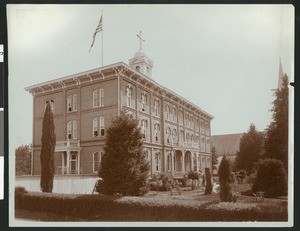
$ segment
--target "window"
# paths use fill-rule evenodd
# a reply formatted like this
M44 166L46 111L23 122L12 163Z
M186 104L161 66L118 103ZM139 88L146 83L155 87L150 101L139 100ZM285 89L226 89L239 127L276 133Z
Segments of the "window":
M98 151L100 152L94 152L93 155L93 172L96 173L99 171L100 166L103 155L102 151Z
M105 106L104 105L104 89L97 89L93 91L93 107Z
M204 131L204 123L205 122L201 121L201 132L203 135Z
M194 123L193 116L191 116L190 119L190 128L194 128Z
M67 111L69 112L73 111L77 111L77 94L72 94L74 95L69 95L67 98Z
M171 171L171 163L172 165L171 160L171 154L168 154L167 159L167 171Z
M169 127L166 129L166 136L167 144L170 144L170 140L171 130Z
M185 123L186 127L189 127L189 116L190 115L186 114L185 119Z
M176 143L177 141L177 133L176 129L173 129L172 134L173 143Z
M103 136L105 135L105 130L104 117L100 117L100 135Z
M132 105L132 90L130 86L129 85L126 89L126 105L129 107L133 106Z
M183 125L183 121L184 115L183 117L183 112L181 109L179 112L179 124L182 125Z
M97 117L93 119L93 137L102 136L106 135L105 134L105 128L104 117L101 117L97 118Z
M172 114L173 122L176 122L176 110L174 107L172 110Z
M93 136L96 137L98 136L98 118L94 118L93 121Z
M136 70L139 71L140 71L140 66L136 66Z
M68 141L70 139L77 139L77 121L75 120L71 121L70 120L67 124L67 137Z
M146 93L142 93L141 96L142 111L145 111L146 109L147 96Z
M210 139L207 139L206 146L206 152L209 153L210 153Z
M50 108L52 113L54 113L54 100L50 100ZM44 111L46 111L46 108L49 101L47 100L45 103L44 107Z
M155 116L158 116L159 114L159 102L156 98L156 100L154 100L154 108Z
M159 124L155 124L154 126L155 140L157 142L159 142L159 138L160 126Z
M201 141L201 151L204 152L205 150L205 140L202 136Z
M160 169L159 161L160 159L160 154L158 151L155 155L155 163L156 171L159 171Z
M147 120L143 119L142 121L141 119L141 129L143 136L144 139L146 139L147 135L147 128L148 124Z
M184 140L184 131L182 130L180 130L180 141L183 142Z
M170 108L168 104L166 107L166 120L170 120L169 119Z
M188 133L186 133L186 142L189 143L190 141L190 134Z

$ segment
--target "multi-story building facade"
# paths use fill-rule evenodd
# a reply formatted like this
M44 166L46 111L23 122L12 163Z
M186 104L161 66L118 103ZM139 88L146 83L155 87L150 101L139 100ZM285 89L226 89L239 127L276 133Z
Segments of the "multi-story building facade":
M53 111L56 137L55 159L56 173L65 175L74 174L96 174L104 151L106 136L106 130L110 125L112 118L124 110L140 120L141 128L144 138L144 150L151 165L151 174L158 172L163 172L180 179L184 172L195 170L200 171L207 167L211 168L211 157L210 150L211 144L210 123L213 117L209 114L177 94L155 82L152 77L153 62L140 49L133 58L129 60L129 65L121 62L31 86L26 88L33 96L33 146L32 171L35 176L40 174L40 162L42 123L46 102L50 100Z

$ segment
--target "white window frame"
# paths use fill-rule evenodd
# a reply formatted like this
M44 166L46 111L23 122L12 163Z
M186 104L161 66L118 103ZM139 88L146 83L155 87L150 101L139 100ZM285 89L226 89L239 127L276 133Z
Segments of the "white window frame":
M73 110L72 103L72 95L69 95L67 98L67 111L70 112Z
M99 171L99 167L101 163L102 159L103 153L102 151L96 151L98 152L94 152L93 155L93 173L97 173ZM99 158L98 159L97 164L98 162L98 169L95 169L96 165L95 157Z
M75 120L73 120L73 139L77 139L77 121Z
M98 118L96 117L97 118L93 118L93 137L98 137L99 135L98 122Z
M73 120L72 122L72 120L68 122L67 125L67 140L76 139L77 139L78 132L77 129L77 120Z
M104 106L104 89L102 88L98 89L95 89L93 92L93 107L95 108L99 107Z
M173 122L176 122L176 110L174 107L172 110L172 114Z
M155 116L158 116L159 114L159 102L156 98L154 101L154 104Z
M99 104L100 108L102 106L104 106L104 89L102 88L100 89L99 90L99 95L100 97Z
M169 117L170 115L169 116L170 112L170 108L168 104L166 107L166 118L164 119L168 120L171 118Z
M156 142L158 143L160 138L159 131L160 133L160 126L157 122L154 126L155 141Z
M160 172L160 152L156 152L155 155L155 170L158 172Z
M147 127L148 121L146 119L142 119L144 120L141 120L141 131L143 135L143 138L146 139L147 137L147 129L148 125Z
M93 92L93 105L94 109L96 107L98 107L99 99L99 93L98 89L95 89Z
M103 136L101 137L105 136L105 120L103 116L100 116L99 119L100 132L100 136Z
M167 144L170 144L171 142L170 135L171 137L171 131L170 127L167 127L166 132L166 138Z
M146 111L147 96L145 92L144 91L141 95L141 101L142 107L142 111Z
M170 172L172 168L172 157L170 152L167 156L167 171Z
M129 86L127 86L126 89L126 105L127 107L131 107L132 105L132 88Z

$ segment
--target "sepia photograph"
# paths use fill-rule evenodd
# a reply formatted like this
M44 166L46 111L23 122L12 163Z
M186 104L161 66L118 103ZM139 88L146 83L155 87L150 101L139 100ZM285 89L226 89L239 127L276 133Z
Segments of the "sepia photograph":
M248 5L203 5L199 4L147 5L106 4L102 5L8 4L7 8L9 135L9 225L13 227L61 227L65 226L92 227L293 227L294 117L294 90L290 83L294 83L294 7L288 4Z

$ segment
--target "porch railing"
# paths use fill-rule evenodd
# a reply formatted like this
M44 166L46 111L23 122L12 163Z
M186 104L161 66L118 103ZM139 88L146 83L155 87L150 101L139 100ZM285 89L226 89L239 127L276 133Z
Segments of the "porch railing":
M78 174L77 168L76 170L74 170L69 167L69 168L66 166L57 166L56 174L59 175L74 175Z
M58 152L58 150L63 150L69 148L79 149L80 147L80 140L68 140L66 141L57 141L56 144L55 148Z

